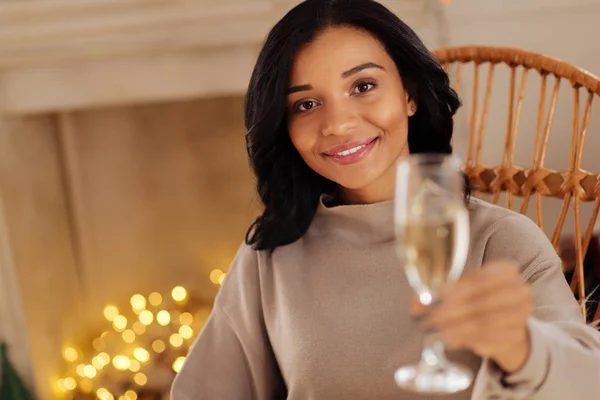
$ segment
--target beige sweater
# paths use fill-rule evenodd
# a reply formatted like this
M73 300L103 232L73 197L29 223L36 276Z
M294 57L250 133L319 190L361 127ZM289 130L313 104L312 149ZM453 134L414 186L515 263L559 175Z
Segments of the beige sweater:
M172 388L172 400L216 399L221 400L265 399L322 400L376 399L440 399L403 392L396 387L393 376L396 367L419 360L423 334L407 310L413 294L395 255L392 202L369 205L326 207L321 203L308 233L295 243L279 248L271 255L242 246L215 301L214 311L193 347ZM600 334L583 324L579 309L562 275L558 256L542 231L528 218L473 198L470 203L471 245L467 269L480 268L484 262L496 259L513 259L521 265L523 278L532 286L535 311L529 325L533 349L524 368L516 374L505 378L489 363L468 352L449 353L449 358L467 365L478 372L475 384L468 390L442 399L494 399L523 398L524 393L534 393L532 399L555 400L600 399Z

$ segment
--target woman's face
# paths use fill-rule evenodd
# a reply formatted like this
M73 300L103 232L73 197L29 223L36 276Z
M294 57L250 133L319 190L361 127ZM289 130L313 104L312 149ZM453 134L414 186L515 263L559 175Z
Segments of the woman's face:
M291 73L291 82L287 98L289 118L288 127L292 142L308 166L316 172L341 186L344 200L350 203L372 203L393 198L396 159L408 153L408 118L416 112L416 104L408 97L395 64L379 41L367 32L347 27L327 28L312 42L300 50L295 57Z

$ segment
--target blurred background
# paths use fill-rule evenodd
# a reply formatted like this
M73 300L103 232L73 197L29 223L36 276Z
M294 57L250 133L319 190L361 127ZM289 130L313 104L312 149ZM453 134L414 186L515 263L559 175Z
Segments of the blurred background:
M248 227L260 210L244 146L243 97L259 48L270 27L298 0L0 0L0 339L8 343L11 362L34 398L163 399L191 343L203 324L230 263ZM417 31L429 48L475 44L519 47L558 58L600 74L600 48L594 32L600 17L600 0L388 0L383 2ZM499 164L505 136L508 89L507 79L496 79L483 158ZM572 111L570 91L565 90L559 98L547 164L558 170L568 168ZM524 104L516 163L530 164L538 99ZM590 171L600 171L599 118L592 116L583 167ZM464 155L467 133L469 82L465 77L461 94L465 106L457 117L456 150ZM547 211L550 227L562 204L549 199ZM539 83L532 82L527 93L539 93ZM571 216L565 227L565 236L573 232ZM584 219L592 207L584 206Z

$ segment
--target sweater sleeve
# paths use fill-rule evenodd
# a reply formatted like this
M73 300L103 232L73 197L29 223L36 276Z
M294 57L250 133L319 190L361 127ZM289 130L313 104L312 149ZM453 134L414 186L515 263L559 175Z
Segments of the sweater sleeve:
M588 399L594 393L600 393L600 333L584 323L579 307L562 273L561 262L544 233L528 218L516 215L502 219L495 224L494 231L490 236L484 260L503 259L512 259L521 265L523 278L529 283L532 291L534 314L528 325L531 342L530 354L522 369L513 374L505 375L489 361L484 361L478 379L484 380L485 398L510 399L558 400L571 399Z
M231 267L216 300L212 313L196 341L193 345L181 370L175 378L171 391L171 400L232 400L285 398L285 387L270 345L264 322L261 303L257 253L246 246L242 246Z

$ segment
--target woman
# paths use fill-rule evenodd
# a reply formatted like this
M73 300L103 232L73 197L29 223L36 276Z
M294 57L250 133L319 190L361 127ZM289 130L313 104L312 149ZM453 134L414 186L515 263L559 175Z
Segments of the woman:
M251 164L257 176L257 188L266 209L249 231L215 303L214 310L173 385L172 399L415 399L431 397L399 391L392 378L396 367L418 361L424 328L437 328L446 345L454 350L449 357L478 371L474 387L446 399L516 398L531 394L533 399L585 399L600 391L600 339L596 332L582 323L579 309L561 273L560 261L544 234L525 217L474 199L469 200L471 247L465 275L444 294L443 301L421 325L407 311L413 294L396 259L392 221L395 166L397 159L412 153L451 153L452 118L460 103L445 73L411 29L380 4L369 0L306 0L287 14L271 31L260 54L249 85L246 106L247 141Z

